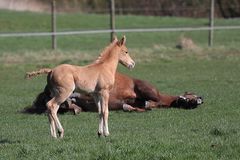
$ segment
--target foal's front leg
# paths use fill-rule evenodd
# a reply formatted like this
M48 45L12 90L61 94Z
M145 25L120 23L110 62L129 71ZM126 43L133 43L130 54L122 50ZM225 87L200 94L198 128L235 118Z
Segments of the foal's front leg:
M108 90L103 90L98 93L100 94L95 94L94 97L95 102L98 108L99 118L99 126L98 135L100 136L102 135L107 136L109 135L108 124L108 118L109 112L108 108L109 92Z
M109 92L108 90L104 90L101 92L102 98L102 105L103 121L103 134L104 136L108 136L109 135L108 124L109 108L108 109L109 96Z
M102 98L100 94L94 94L93 97L96 104L98 108L99 118L99 123L98 136L104 135L103 134L103 121L102 106Z

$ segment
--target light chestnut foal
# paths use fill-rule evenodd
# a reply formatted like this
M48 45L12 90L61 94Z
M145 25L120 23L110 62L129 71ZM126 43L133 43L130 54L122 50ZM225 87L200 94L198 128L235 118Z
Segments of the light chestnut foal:
M48 116L50 124L51 135L57 139L56 127L61 138L64 136L64 130L58 118L57 113L60 104L62 104L73 92L75 90L82 93L90 93L93 97L98 108L99 116L99 124L98 135L109 136L108 123L108 119L109 113L108 106L109 96L109 92L114 85L115 75L118 63L119 62L130 69L134 67L135 63L134 62L129 55L127 47L125 46L126 40L125 35L119 42L116 37L111 44L105 48L96 61L89 65L85 66L77 66L66 64L60 65L56 67L50 72L48 74L47 82L47 86L50 90L52 99L47 103L48 112ZM45 73L49 72L43 69L41 73Z

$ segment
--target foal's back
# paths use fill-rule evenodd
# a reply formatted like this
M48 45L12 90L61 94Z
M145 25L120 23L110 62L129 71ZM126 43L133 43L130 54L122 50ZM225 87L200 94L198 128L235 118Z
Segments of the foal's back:
M96 85L97 81L96 81L98 74L96 68L94 69L95 68L91 65L87 66L78 66L67 64L63 64L54 68L48 77L48 82L52 89L57 89L61 88L65 90L70 90L72 91L76 89L81 91L88 92L86 93L94 92Z

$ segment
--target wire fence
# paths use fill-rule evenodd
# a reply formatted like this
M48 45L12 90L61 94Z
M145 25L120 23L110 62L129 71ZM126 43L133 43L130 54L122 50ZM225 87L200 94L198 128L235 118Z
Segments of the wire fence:
M57 31L56 28L58 28L56 20L57 18L56 8L55 7L57 2L56 0L52 0L51 8L51 31L47 32L18 32L10 33L12 32L4 33L0 32L0 38L19 37L51 37L52 39L51 46L52 50L57 48L57 40L58 36L65 36L80 35L103 34L110 34L111 38L115 33L130 33L163 32L186 32L205 31L209 32L206 38L206 42L207 40L210 47L213 43L213 30L239 30L240 28L239 22L237 25L221 25L215 24L214 15L215 9L214 7L215 1L211 0L211 4L207 10L209 10L209 18L208 22L204 21L204 26L196 25L194 27L184 26L158 27L152 26L154 27L142 28L139 26L135 28L117 28L116 26L117 20L115 14L121 15L121 12L128 10L128 11L137 12L141 10L141 8L115 8L114 0L110 0L111 4L109 8L105 10L95 10L94 13L106 13L108 12L110 16L109 21L109 26L105 29L92 29L76 30L76 29L65 31ZM177 10L183 11L188 10L194 10L200 13L203 8L198 9L194 8L185 7ZM148 11L152 11L163 12L168 11L167 9L163 10L160 10L156 8L152 8ZM89 11L87 12L91 13L94 11Z
M115 33L127 33L132 32L130 33L143 32L170 32L189 31L208 31L212 28L210 27L183 27L179 28L147 28L129 29L117 29L111 30L113 29L97 30L91 30L77 31L73 31L55 32L41 32L17 33L2 33L1 32L0 37L23 37L42 36L54 36L52 35L59 36L78 35L84 34L88 35L89 34L95 34L110 33L114 32ZM216 26L215 25L214 30L227 30L240 29L240 26Z

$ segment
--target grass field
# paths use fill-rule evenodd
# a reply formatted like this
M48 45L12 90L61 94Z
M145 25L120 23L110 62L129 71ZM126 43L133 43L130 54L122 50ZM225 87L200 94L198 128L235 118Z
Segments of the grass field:
M137 63L135 69L130 71L119 65L119 70L131 76L149 81L163 92L176 95L180 94L186 91L192 91L204 97L204 104L198 108L193 110L169 109L157 109L144 113L128 113L120 111L110 112L109 123L110 137L104 138L97 138L98 113L81 113L77 117L69 113L59 116L65 130L65 137L60 140L55 140L50 137L48 120L46 115L30 115L19 113L24 107L30 106L37 94L42 91L46 83L46 76L41 76L31 80L24 80L25 72L44 67L51 67L64 63L83 65L91 62L108 42L108 35L84 36L85 40L81 36L61 37L59 50L51 52L47 45L50 39L46 38L18 38L0 39L0 115L0 159L75 159L130 159L195 160L212 159L216 160L239 159L240 153L240 110L239 106L240 66L239 30L220 32L216 37L216 45L212 48L208 48L201 33L185 33L194 39L199 47L199 50L179 50L175 48L176 41L181 33L171 33L127 34L129 49ZM1 25L1 32L9 31L19 31L31 29L36 32L36 26L25 27L20 22L35 25L36 17L42 17L42 21L46 21L46 14L40 14L26 13L27 18L20 13L15 12L1 11L0 17ZM141 18L149 25L155 17L138 17L137 23L141 24ZM189 25L205 20L182 19ZM6 19L11 16L17 20L9 29L9 23ZM102 15L89 15L95 23L94 27ZM70 45L72 40L84 43L83 47L74 44ZM120 22L135 16L119 17ZM66 19L78 19L73 15L62 15L60 16L71 16ZM176 18L176 23L180 26L181 20ZM17 21L21 16L26 22ZM59 23L64 25L64 18ZM224 24L229 23L220 20ZM230 32L232 36L228 37Z

